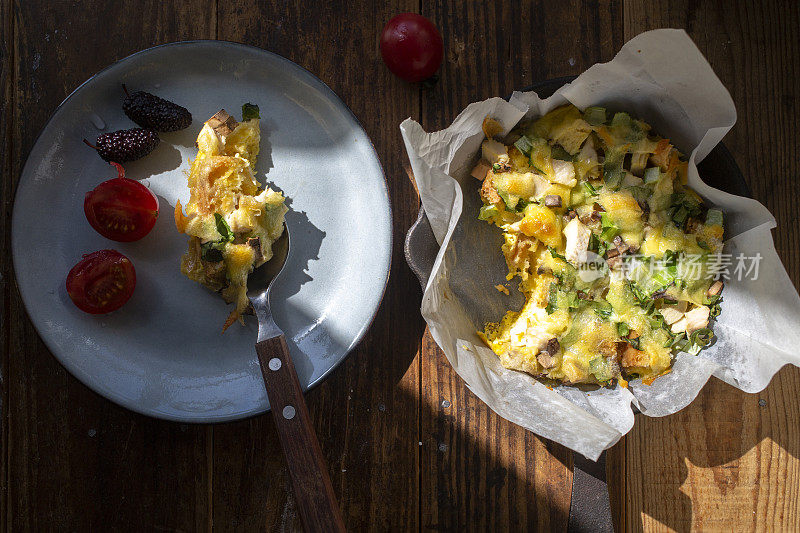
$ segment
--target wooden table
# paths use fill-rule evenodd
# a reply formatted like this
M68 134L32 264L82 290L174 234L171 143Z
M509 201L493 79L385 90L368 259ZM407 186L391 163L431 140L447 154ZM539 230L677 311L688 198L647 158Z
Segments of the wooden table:
M758 199L779 219L774 242L796 286L800 283L800 148L796 122L800 109L800 3L620 0L505 3L392 1L384 3L229 0L77 2L29 0L0 4L2 168L2 375L2 460L0 464L0 530L132 530L165 531L291 529L299 524L270 415L214 426L172 424L131 413L94 394L66 372L46 349L28 319L15 286L9 251L10 216L17 178L37 134L60 101L81 82L115 60L157 43L193 39L222 39L250 43L288 57L320 77L354 110L374 142L386 171L393 206L395 238L391 280L379 314L363 342L324 383L306 395L346 520L352 530L565 529L570 501L572 453L500 419L471 394L427 334L419 314L420 290L402 255L403 238L419 207L397 125L411 115L430 131L446 126L467 103L512 91L538 80L579 73L596 62L609 60L626 40L645 30L661 27L685 27L731 92L741 118L725 139ZM747 395L713 378L692 406L662 420L639 417L635 427L608 455L609 485L617 523L622 529L800 529L800 370L785 367L762 394ZM393 14L406 11L422 12L439 26L447 48L440 83L429 91L402 83L384 68L376 45L381 28Z

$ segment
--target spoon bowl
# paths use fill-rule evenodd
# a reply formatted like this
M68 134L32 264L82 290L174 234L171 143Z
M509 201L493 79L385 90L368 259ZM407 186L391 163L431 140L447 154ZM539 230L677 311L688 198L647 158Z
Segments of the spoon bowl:
M272 248L273 255L269 260L252 272L248 278L248 288L247 295L252 305L259 324L258 336L257 340L261 341L283 334L275 323L271 314L269 298L271 288L275 280L281 273L286 263L290 248L290 236L288 227L284 222L284 228L280 237L273 243Z

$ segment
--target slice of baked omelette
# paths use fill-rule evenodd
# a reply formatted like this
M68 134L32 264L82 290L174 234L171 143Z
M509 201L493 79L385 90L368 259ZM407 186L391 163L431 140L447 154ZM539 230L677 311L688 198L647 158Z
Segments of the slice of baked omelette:
M224 110L220 110L205 123L197 139L198 154L191 164L188 176L190 198L184 210L179 200L175 207L175 221L177 230L190 236L188 249L181 259L181 272L190 279L220 293L227 303L234 303L235 307L224 323L223 332L236 320L243 322L241 316L250 306L246 293L249 273L272 257L272 245L283 232L286 209L284 195L269 188L264 189L255 178L253 170L259 150L260 139L259 112L257 105L245 104L242 108L242 121L238 122Z

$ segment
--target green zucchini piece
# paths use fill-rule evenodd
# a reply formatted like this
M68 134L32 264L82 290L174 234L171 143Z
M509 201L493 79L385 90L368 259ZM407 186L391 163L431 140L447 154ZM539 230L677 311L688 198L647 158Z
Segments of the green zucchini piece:
M593 126L598 126L604 124L606 121L606 109L602 107L596 107L588 107L584 112L584 120L588 123Z

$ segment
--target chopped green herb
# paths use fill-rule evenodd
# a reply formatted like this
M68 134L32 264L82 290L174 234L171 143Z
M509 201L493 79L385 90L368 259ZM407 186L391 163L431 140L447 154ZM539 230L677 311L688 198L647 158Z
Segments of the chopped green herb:
M695 198L683 192L671 194L671 203L668 214L672 220L679 229L683 229L689 217L698 217L701 213L701 207Z
M518 196L510 194L503 190L497 190L498 194L501 198L505 204L508 210L515 210L517 204L520 200Z
M591 196L596 196L599 194L596 189L592 184L587 181L588 182L583 182L583 186L587 193Z
M528 137L523 135L513 144L519 151L525 155L529 155L532 149L532 145Z
M610 303L603 299L597 299L592 302L592 305L596 314L602 318L607 318L612 314L613 309Z
M650 199L652 195L652 191L648 187L642 186L631 186L626 188L638 202L643 203Z
M499 214L499 210L496 206L492 204L493 205L485 205L481 207L478 217L480 220L489 221L493 220Z
M680 351L685 351L689 344L689 340L686 338L685 333L680 333L674 336L671 348L672 346L673 350Z
M630 127L632 123L631 117L628 113L622 112L616 112L612 119L611 126L614 127Z
M562 146L558 145L554 145L551 150L552 158L555 159L572 162L574 159Z
M606 122L606 112L605 108L601 107L588 107L584 112L584 120L588 123L593 126L598 126Z
M723 215L722 211L715 209L710 209L707 211L705 223L707 225L723 225Z
M545 309L548 314L554 313L557 308L558 288L556 283L551 283L549 288L549 292L548 303Z
M617 322L617 332L620 337L625 337L630 333L630 329L628 325L627 324L623 322L619 322L618 324Z
M692 344L697 345L704 347L708 346L714 341L715 337L713 331L709 328L703 328L695 331L690 335L689 339Z
M570 292L566 294L567 304L570 309L577 309L581 306L582 300L581 301L576 292Z
M682 228L687 220L689 215L689 211L684 206L680 206L671 217L673 221L677 227Z
M664 330L666 331L668 336L667 340L663 343L663 347L665 348L669 348L674 344L675 340L674 335L672 335L668 330Z
M548 247L548 249L550 253L553 258L562 259L560 260L566 261L566 257L558 253L554 247Z
M498 163L494 163L492 167L493 171L496 172L500 171L501 169L501 165Z
M605 211L601 215L601 224L602 230L600 236L600 240L607 242L612 242L613 240L620 232L619 228L614 223Z
M223 260L223 256L222 251L224 248L226 241L222 240L218 241L210 241L201 245L201 258L206 261L213 262L218 262Z
M591 232L588 249L593 252L600 256L604 256L609 246L609 243L600 240L596 234L592 233Z
M228 242L233 241L234 235L230 227L220 213L214 213L214 216L217 230L222 237L222 240Z
M614 377L607 359L603 357L598 357L591 360L589 364L589 373L593 374L599 382L606 382Z
M616 190L619 188L624 178L624 171L622 166L623 158L620 154L609 154L603 164L603 179L607 187Z
M650 184L655 183L659 181L661 176L661 172L659 167L646 168L644 172L643 179L645 184Z
M246 103L242 107L242 117L243 121L254 119L260 119L260 113L259 108L256 104Z
M707 297L705 300L705 304L709 307L710 311L709 318L715 318L720 315L721 309L721 303L723 299L721 295L718 294L713 296Z
M658 288L655 290L664 289L676 281L677 270L677 266L668 266L668 267L660 269L654 272L652 278L653 285Z
M644 136L644 132L642 128L638 122L632 121L629 126L629 129L625 139L627 142L634 143L640 141Z

